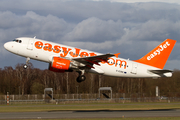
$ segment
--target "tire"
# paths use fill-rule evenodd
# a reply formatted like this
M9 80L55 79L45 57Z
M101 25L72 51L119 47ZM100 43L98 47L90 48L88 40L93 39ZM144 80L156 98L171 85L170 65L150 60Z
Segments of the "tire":
M25 69L27 69L28 66L26 64L22 67Z
M86 77L83 75L81 75L77 77L76 81L79 83L82 83L80 82L85 81Z

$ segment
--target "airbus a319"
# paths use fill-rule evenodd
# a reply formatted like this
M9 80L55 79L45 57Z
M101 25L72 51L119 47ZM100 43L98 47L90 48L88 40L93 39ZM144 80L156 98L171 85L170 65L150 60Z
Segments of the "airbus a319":
M103 54L99 53L78 48L68 46L52 42L34 38L21 37L9 42L4 44L4 48L10 52L20 56L27 57L26 63L24 66L25 70L28 67L27 64L30 59L33 59L49 63L49 70L56 72L70 72L75 71L79 73L79 75L76 80L80 82L84 81L86 78L84 74L85 72L89 72L96 73L109 76L122 77L141 78L145 78L149 77L153 78L162 77L172 77L172 70L163 70L166 62L176 42L176 41L171 39L167 39L147 54L143 57L138 60L132 60L120 58L117 56L121 53L111 54Z

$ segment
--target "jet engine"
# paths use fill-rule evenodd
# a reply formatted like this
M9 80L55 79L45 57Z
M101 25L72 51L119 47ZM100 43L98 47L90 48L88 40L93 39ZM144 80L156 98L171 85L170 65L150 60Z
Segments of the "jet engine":
M79 70L77 66L78 66L77 63L76 63L73 61L72 61L58 57L53 57L52 61L49 65L49 70L55 72L62 72L60 73L67 72L72 72L74 68L75 69L80 71L77 71L79 74L79 75L76 80L78 81L76 82L80 82L79 83L85 80L86 78L84 75L85 70L81 70L81 71ZM83 64L80 65L83 66Z
M49 70L55 72L63 72L71 70L71 61L69 60L58 57L53 57L52 61L49 65Z

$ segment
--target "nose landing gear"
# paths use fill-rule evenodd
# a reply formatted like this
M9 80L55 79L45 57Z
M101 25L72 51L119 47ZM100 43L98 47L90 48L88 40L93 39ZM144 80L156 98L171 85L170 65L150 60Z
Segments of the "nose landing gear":
M27 56L26 63L23 67L25 69L29 68L28 67L28 64L30 60L29 56L28 58Z

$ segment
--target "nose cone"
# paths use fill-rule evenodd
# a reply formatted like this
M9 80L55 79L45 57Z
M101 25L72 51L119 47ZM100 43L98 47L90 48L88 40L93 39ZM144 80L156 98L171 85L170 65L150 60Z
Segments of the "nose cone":
M13 49L13 46L11 42L8 42L4 44L4 48L9 51L11 51L9 52L13 51L12 47Z
M4 44L4 48L8 51L15 54L17 53L17 49L18 47L17 48L15 44L14 43L16 42L7 42Z
M4 47L7 51L9 46L9 45L10 44L6 43L5 42Z

